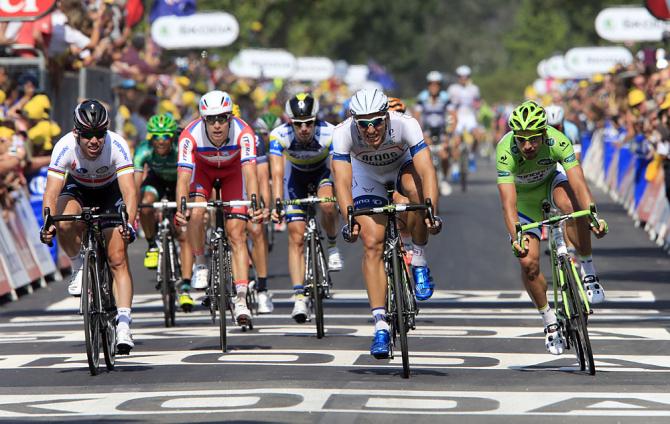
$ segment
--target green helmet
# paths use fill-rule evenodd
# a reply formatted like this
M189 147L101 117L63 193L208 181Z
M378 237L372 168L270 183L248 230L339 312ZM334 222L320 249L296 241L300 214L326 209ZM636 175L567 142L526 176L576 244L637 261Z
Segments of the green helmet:
M263 114L256 119L253 124L253 128L257 131L269 132L281 124L280 119L274 114L269 112Z
M147 130L148 136L155 134L170 134L174 135L177 131L177 123L174 119L170 114L158 114L153 116L148 120L147 125Z
M513 110L509 118L508 123L509 127L513 131L535 130L539 131L547 129L547 119L545 111L541 106L534 101L530 100L527 100Z

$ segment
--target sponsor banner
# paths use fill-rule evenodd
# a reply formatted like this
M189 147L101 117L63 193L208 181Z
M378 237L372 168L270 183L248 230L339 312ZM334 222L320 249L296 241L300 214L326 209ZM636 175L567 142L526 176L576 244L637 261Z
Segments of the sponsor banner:
M612 47L582 47L570 49L565 55L565 61L567 68L576 74L587 75L592 75L598 73L605 73L618 64L626 66L633 62L633 57L630 51L624 47L610 46Z
M539 62L537 66L537 70L538 76L542 79L548 78L548 74L546 68L546 63L547 61L548 60L544 59Z
M9 277L13 288L18 288L28 284L32 281L31 280L25 269L19 253L14 243L14 238L3 218L5 211L0 208L0 261L2 261Z
M56 0L0 0L0 21L11 21L34 20L49 13L54 7L56 3Z
M297 64L296 59L290 52L280 49L242 49L229 63L229 67L232 73L239 77L250 78L291 78L295 73Z
M335 69L335 65L333 61L326 57L298 57L296 60L296 70L291 79L296 80L317 82L329 79L334 75Z
M1 259L0 262L0 296L2 296L12 291L12 287L9 278L8 273Z
M7 216L7 226L9 231L13 238L15 246L26 271L31 281L39 279L42 275L36 261L31 252L27 238L27 232L23 222L20 219L18 214L14 209L6 210Z
M155 20L151 26L152 39L161 47L167 49L184 49L195 48L200 49L212 47L222 47L232 44L237 38L239 34L239 25L235 17L228 13L221 12L213 13L199 13L187 16L163 16Z
M18 218L25 229L25 235L29 245L30 250L40 270L42 275L47 275L56 272L56 268L49 249L45 244L41 243L39 236L40 229L33 213L33 210L25 192L20 191L16 197L17 202L14 208Z
M359 89L364 85L367 80L369 71L367 65L349 65L346 74L343 81L353 89Z
M600 37L606 40L615 42L634 41L661 41L663 32L670 30L670 23L656 19L645 7L612 7L603 9L596 17L595 24L596 31Z
M548 59L545 65L545 70L549 78L562 79L569 79L578 78L582 76L574 72L568 68L565 59L564 55L555 55Z

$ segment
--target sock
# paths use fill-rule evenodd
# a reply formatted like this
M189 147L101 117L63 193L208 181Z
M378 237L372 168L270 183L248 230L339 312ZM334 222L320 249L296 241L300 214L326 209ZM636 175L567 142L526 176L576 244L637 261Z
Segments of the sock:
M425 245L420 245L415 242L413 244L413 255L411 261L411 266L427 266L427 262L425 257L425 253L424 251Z
M247 280L237 280L233 282L236 290L237 297L236 301L246 301L246 297L249 281Z
M583 256L580 255L579 257L581 268L581 276L582 278L586 276L587 275L596 275L596 271L593 263L592 256L593 255Z
M156 240L155 237L150 237L152 238L147 237L146 239L148 246L149 249L153 248L157 248Z
M186 292L187 293L190 291L191 287L191 279L189 278L184 278L183 277L182 282L180 289L182 292Z
M73 272L77 270L82 269L83 265L83 260L82 255L78 254L74 256L69 258L71 262L72 266L72 268L71 268Z
M388 331L389 327L388 323L386 320L386 312L384 307L381 307L372 309L372 314L374 319L375 325L375 331L385 330Z
M196 255L195 256L195 264L198 265L207 265L207 262L206 257L203 252L202 254Z
M336 246L337 237L337 233L336 235L332 237L329 235L327 235L327 238L328 248L331 248Z
M401 236L401 239L404 247L407 252L411 251L413 248L413 244L411 236Z
M257 290L258 292L262 292L267 291L267 277L258 277L257 280Z
M555 324L557 321L555 314L548 304L541 308L538 308L538 312L539 312L541 316L545 327L551 324Z
M117 308L117 328L124 328L129 330L129 327L132 321L131 316L131 308Z
M304 297L304 286L302 285L294 285L293 287L295 298L296 300L305 298Z

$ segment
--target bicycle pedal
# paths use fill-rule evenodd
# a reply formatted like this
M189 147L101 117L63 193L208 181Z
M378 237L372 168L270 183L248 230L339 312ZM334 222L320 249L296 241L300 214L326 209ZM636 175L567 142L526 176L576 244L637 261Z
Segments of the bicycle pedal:
M192 312L193 308L193 305L182 305L181 308L184 313L188 313Z
M122 344L118 345L117 346L117 355L129 355L130 352L132 348L128 345Z
M211 302L211 300L209 296L205 296L201 302L202 306L206 307L207 309L210 306Z

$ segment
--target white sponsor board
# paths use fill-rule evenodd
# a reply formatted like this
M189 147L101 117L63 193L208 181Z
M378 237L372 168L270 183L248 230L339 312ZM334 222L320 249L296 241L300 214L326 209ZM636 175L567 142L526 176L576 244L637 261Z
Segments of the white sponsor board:
M329 79L334 75L335 65L332 60L326 57L298 57L296 61L296 70L292 78L293 80L306 81L312 81L317 82Z
M613 7L603 9L597 16L595 22L596 31L601 38L614 42L631 41L661 41L663 31L670 31L670 22L666 22L658 19L651 15L647 9L643 7Z
M236 19L230 14L222 12L214 13L199 13L188 16L164 16L155 20L151 28L152 39L160 46L166 49L177 49L219 47L230 45L236 40L239 34L239 25Z
M346 74L344 78L344 82L351 87L352 90L361 88L366 82L369 71L367 65L349 65Z
M537 70L538 76L542 79L548 78L547 70L546 69L547 59L544 59L539 62L537 66Z
M13 288L18 288L28 284L32 281L31 280L24 266L17 249L13 241L13 237L3 219L0 219L0 261L3 261Z
M545 69L546 73L549 78L562 79L569 79L581 77L578 74L572 71L567 67L564 55L556 55L546 60Z
M25 235L30 250L33 255L42 275L48 275L57 271L49 250L47 246L40 241L39 233L40 229L38 225L28 198L24 191L20 191L16 198L17 202L14 209L18 217L21 221L26 231Z
M624 47L611 46L609 47L581 47L570 49L565 55L565 62L568 69L577 74L585 74L592 75L598 73L606 73L613 67L618 64L626 66L633 62L633 57L630 51Z
M229 66L230 70L238 77L253 78L290 78L296 73L296 59L290 52L280 49L243 49L230 61Z

